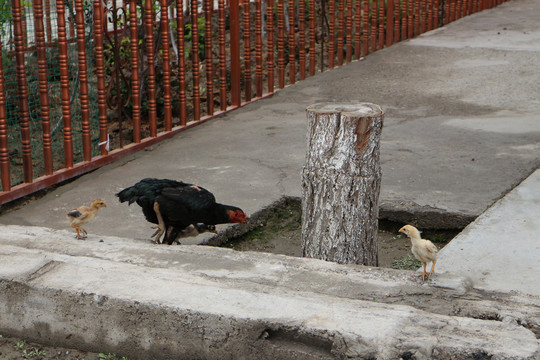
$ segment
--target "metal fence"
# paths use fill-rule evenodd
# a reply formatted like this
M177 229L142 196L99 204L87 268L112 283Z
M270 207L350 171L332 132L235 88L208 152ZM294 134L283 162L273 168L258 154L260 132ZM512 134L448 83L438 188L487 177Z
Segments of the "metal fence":
M503 0L246 0L151 0L58 0L55 4L48 0L34 0L30 2L0 0L1 57L0 62L0 160L1 182L0 203L4 203L97 168L214 117L271 94L276 90L315 74L358 59L401 40L408 39L468 15L501 4Z

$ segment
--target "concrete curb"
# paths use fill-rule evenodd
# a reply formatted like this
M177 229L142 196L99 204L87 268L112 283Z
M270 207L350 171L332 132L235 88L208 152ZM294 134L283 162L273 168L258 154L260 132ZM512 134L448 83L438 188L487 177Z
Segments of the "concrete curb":
M428 306L425 311L412 306L421 292L431 297L465 297L472 292L462 280L442 276L432 286L420 284L412 272L334 264L318 260L257 253L241 253L226 249L202 246L161 247L120 238L91 236L87 241L74 240L70 232L38 228L10 226L0 236L2 269L0 312L2 316L1 331L46 343L60 343L85 350L118 352L135 359L199 358L216 359L252 357L294 359L368 358L395 359L410 353L418 359L465 359L480 355L498 359L533 359L540 354L540 347L534 333L516 322L494 321L434 313ZM537 304L524 304L520 320L532 324L539 318ZM389 303L397 297L401 297L404 304ZM508 298L506 312L516 300Z

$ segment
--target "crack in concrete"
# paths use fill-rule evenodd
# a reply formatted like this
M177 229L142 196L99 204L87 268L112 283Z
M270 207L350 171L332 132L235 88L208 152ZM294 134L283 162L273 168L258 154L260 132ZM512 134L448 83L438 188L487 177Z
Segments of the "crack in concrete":
M59 262L54 260L51 260L45 263L45 264L35 271L29 274L24 280L29 283L38 278L52 271L60 264Z

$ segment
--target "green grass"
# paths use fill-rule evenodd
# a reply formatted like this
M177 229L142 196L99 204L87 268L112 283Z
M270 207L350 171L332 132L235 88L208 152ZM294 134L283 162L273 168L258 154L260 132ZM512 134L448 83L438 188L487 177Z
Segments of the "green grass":
M236 249L241 249L243 243L252 243L265 244L271 241L276 236L274 234L298 230L301 226L301 203L299 200L289 199L281 206L270 210L261 222L260 226L237 238L229 240L230 241L220 246L222 247Z
M38 345L26 342L26 340L21 340L11 345L20 352L20 359L51 360L57 356L48 357L46 351ZM114 354L115 353L99 353L98 360L129 360L127 357ZM0 351L0 359L3 359L2 355ZM0 338L5 337L0 333Z
M288 231L295 230L301 227L301 202L292 200L287 203L285 207L275 209L267 221L268 226L268 230L272 232L283 231Z
M262 243L264 243L268 242L267 233L260 228L257 228L246 234L245 240L250 241L258 241Z
M26 349L22 351L22 357L26 359L31 359L31 358L39 356L42 357L46 355L45 351L39 349L35 349L35 348L31 350L26 350Z
M43 360L46 353L43 349L33 347L29 344L27 344L25 340L21 340L23 341L19 341L14 345L13 345L16 349L21 351L21 357L24 359L31 359L35 357L38 357ZM3 336L1 335L0 335L1 338Z
M411 255L407 255L398 259L393 262L391 268L405 270L414 270L418 269L422 265L420 261L415 258Z
M128 358L124 356L117 356L116 354L112 353L104 354L106 353L101 353L97 356L99 356L99 360L128 360Z
M230 240L224 244L220 245L220 247L236 249L244 242L257 242L263 244L269 242L268 233L266 229L260 228L255 228L255 229L238 238Z
M430 235L425 235L424 238L430 240L435 243L445 243L449 241L448 237L442 234L428 234Z

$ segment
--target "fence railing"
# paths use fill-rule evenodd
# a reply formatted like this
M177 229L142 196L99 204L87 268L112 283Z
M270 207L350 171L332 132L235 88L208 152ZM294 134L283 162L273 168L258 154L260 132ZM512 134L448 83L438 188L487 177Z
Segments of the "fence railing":
M0 160L1 182L0 203L4 203L97 168L214 117L271 94L276 90L315 74L358 59L401 40L408 39L468 15L501 4L502 0L243 0L152 0L114 0L110 2L81 0L33 0L32 4L12 0L10 12L0 13L2 57L0 61Z

